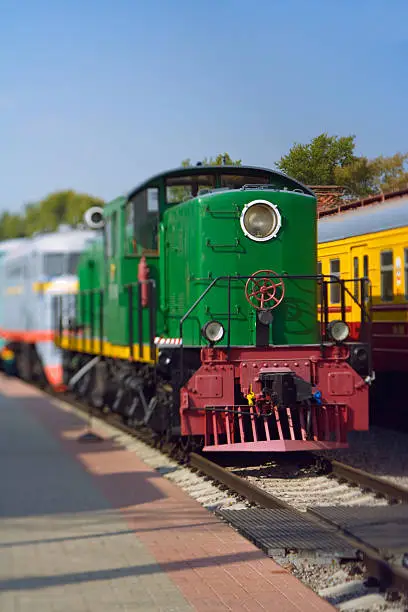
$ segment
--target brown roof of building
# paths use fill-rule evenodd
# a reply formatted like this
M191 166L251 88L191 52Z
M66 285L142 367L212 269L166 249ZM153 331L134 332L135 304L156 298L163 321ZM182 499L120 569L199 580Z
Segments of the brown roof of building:
M361 199L354 199L347 194L347 190L343 187L327 185L328 186L320 185L316 186L309 186L316 195L318 203L317 206L318 218L357 208L388 200L405 196L408 194L408 188L403 189L387 193L380 193Z

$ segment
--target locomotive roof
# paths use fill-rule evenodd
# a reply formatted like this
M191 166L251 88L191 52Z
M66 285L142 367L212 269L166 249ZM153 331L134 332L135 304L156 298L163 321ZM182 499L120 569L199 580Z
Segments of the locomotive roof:
M321 218L318 223L318 242L323 243L350 237L362 235L395 228L403 227L408 225L408 194L407 196L395 199L349 211L341 212L334 215Z
M33 251L40 252L71 252L79 250L83 250L84 244L87 239L93 239L96 233L92 230L77 230L74 229L62 232L52 232L26 238L18 247L14 249L8 255L8 259L18 258L28 254Z
M14 249L15 248L22 245L26 239L24 238L14 238L16 239L11 239L3 241L0 241L0 253L7 253Z
M264 174L266 173L275 175L291 186L294 189L300 189L306 194L316 197L312 190L298 181L277 170L262 167L245 165L237 166L226 165L214 166L197 165L189 167L180 167L156 174L145 181L130 191L126 198L130 199L139 191L146 188L151 184L156 182L164 178L172 178L185 175L190 176L208 174L228 174L235 175L239 174L248 175Z

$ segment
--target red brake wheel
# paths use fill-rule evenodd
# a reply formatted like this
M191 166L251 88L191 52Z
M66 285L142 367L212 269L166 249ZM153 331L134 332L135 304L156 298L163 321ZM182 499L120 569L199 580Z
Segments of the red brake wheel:
M282 279L272 270L260 270L254 274L247 280L245 288L245 296L247 300L255 309L264 310L271 310L277 307L283 300L285 292L285 287Z

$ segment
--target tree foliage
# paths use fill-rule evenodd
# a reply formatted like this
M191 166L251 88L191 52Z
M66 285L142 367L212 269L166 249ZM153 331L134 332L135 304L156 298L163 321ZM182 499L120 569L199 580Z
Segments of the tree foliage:
M329 136L325 133L316 137L308 144L295 143L290 150L288 154L283 156L276 164L279 169L289 175L306 184L311 185L323 184L326 185L335 184L336 179L335 174L336 169L349 165L355 161L354 150L354 136L341 137L333 136Z
M342 168L337 168L335 172L337 184L346 186L350 192L357 196L362 197L377 193L381 191L385 193L408 187L408 172L405 166L408 159L408 154L397 153L389 157L380 156L371 160L366 157L359 157L351 164Z
M66 190L49 194L42 200L36 203L29 203L25 207L22 215L5 212L0 215L0 240L29 236L36 232L53 231L61 224L76 226L82 222L84 212L93 205L103 206L104 202L100 199L90 195L76 192L72 190ZM201 159L201 165L232 165L237 166L241 165L241 160L233 160L228 153L222 153L212 157ZM190 159L186 159L182 162L182 166L187 167L193 166Z
M13 214L6 212L0 216L0 239L2 240L12 238L20 238L25 236L24 220L21 216L17 214Z
M408 154L397 153L389 157L380 156L373 159L355 155L355 136L333 136L323 133L314 138L310 143L306 144L295 143L288 152L275 164L280 170L306 184L311 185L335 185L345 187L354 197L362 197L377 193L381 191L386 192L408 187L408 172L406 166L408 159Z
M233 160L228 153L222 153L224 154L219 154L214 157L206 157L198 163L204 166L217 166L221 165L242 166L242 160ZM191 163L191 158L189 158L182 161L181 164L184 167L191 167L195 165Z
M397 153L392 156L386 157L381 156L376 158L378 176L379 178L379 187L384 192L402 189L408 187L408 171L406 165L408 158L408 154Z
M333 136L323 133L314 138L307 144L295 143L288 152L275 164L278 169L308 185L335 185L345 187L354 197L362 197L383 191L384 193L408 187L408 153L396 153L390 157L379 156L373 159L355 155L355 136ZM0 215L0 240L29 236L36 232L55 230L61 224L78 225L82 220L84 212L90 207L96 205L103 206L104 202L100 198L70 190L66 190L49 194L42 200L36 203L30 203L25 206L23 214L5 212ZM233 160L228 153L221 153L213 157L206 157L198 163L204 166L228 165L237 166L242 165L242 160ZM181 201L184 194L183 187L174 187L179 198L174 201ZM198 165L192 163L190 158L180 162L183 167L192 167ZM183 191L180 195L177 190Z
M84 212L90 207L95 205L103 206L104 202L100 199L88 194L78 193L72 190L51 193L38 203L31 203L26 205L23 215L11 214L5 211L0 217L0 240L4 240L12 238L29 236L36 232L47 231L55 231L60 224L68 224L75 227L82 222Z

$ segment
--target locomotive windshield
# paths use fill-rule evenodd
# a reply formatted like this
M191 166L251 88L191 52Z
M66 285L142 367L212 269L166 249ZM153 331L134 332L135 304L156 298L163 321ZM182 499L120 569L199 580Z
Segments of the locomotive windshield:
M49 277L61 276L64 272L64 253L51 253L44 256L44 274Z
M200 190L212 190L216 187L215 175L190 175L182 174L184 175L166 178L166 202L169 204L174 204L182 202L197 196Z
M57 277L65 274L74 275L76 272L81 253L49 253L44 256L44 274L48 277Z
M68 256L67 269L67 273L71 275L75 275L77 271L77 268L81 254L82 253L69 253Z
M259 176L251 176L239 174L235 175L230 174L226 175L221 175L221 188L238 189L242 188L245 185L252 184L256 185L265 184L271 184L271 179L269 175Z
M253 169L236 167L228 172L217 167L212 169L206 168L207 172L197 173L192 172L191 175L186 171L170 175L166 177L166 204L177 204L186 201L199 195L217 189L240 189L246 185L267 185L277 189L287 188L294 189L293 181L285 176L266 171L259 170L258 172Z

